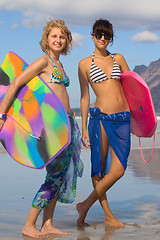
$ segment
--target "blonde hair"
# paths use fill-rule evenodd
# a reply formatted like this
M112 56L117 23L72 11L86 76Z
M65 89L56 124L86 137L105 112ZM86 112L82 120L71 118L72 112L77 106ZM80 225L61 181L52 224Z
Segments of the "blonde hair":
M48 22L47 22L44 28L43 27L42 38L40 42L40 45L43 52L48 53L48 36L52 28L56 27L57 28L61 29L62 33L65 35L66 39L66 45L64 49L62 50L61 54L66 55L70 53L70 48L71 50L73 41L71 32L70 32L65 24L66 23L62 20L52 20Z

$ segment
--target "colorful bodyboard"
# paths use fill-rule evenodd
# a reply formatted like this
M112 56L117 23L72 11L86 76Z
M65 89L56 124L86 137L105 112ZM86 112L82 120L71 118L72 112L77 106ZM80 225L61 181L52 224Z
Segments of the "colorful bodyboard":
M157 124L157 120L153 103L151 94L148 86L141 76L139 76L136 72L128 71L130 72L125 72L121 74L121 76L122 86L126 96L131 112L131 132L135 135L139 137L151 137L154 133L156 129Z
M69 145L71 137L70 134L70 122L66 111L62 103L58 97L38 75L20 88L17 92L7 112L7 118L3 127L0 133L1 142L11 157L21 164L25 166L38 169L42 169L48 164L64 149ZM23 61L20 57L13 52L9 52L0 68L0 104L12 81L23 71L28 67L27 63Z

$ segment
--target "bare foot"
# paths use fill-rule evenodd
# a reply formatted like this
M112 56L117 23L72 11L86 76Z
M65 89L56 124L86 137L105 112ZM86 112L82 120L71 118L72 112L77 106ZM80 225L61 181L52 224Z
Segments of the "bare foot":
M27 236L33 238L43 238L44 236L42 233L33 226L25 226L22 230L22 235Z
M57 234L66 235L70 235L73 233L65 232L63 231L57 228L56 228L52 225L51 224L49 225L46 224L45 226L44 224L41 230L41 233L46 235L47 234Z
M90 225L86 223L85 224L84 220L86 216L86 214L83 210L83 203L78 203L76 206L76 208L79 214L79 218L77 220L77 226L82 227L87 227Z
M107 224L107 225L119 228L123 228L124 227L124 223L119 221L118 219L114 218L112 219L105 219L105 224Z

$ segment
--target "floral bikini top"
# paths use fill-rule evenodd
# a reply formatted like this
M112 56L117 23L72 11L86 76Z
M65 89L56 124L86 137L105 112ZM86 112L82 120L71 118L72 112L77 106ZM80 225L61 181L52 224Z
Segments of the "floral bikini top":
M51 77L51 81L46 83L52 83L63 84L67 87L68 87L70 83L70 79L69 78L66 74L65 71L64 72L64 79L63 77L61 73L60 73L58 69L54 63L53 59L47 54L50 58L52 61L53 65L53 69ZM61 64L61 65L63 69L64 70L62 63Z

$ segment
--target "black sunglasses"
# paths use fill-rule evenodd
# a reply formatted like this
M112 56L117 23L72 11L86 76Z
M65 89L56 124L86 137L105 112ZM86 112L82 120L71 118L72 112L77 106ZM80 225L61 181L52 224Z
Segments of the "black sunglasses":
M111 38L111 37L103 33L92 33L92 35L96 37L96 39L100 40L102 37L103 35L105 40L110 40Z

